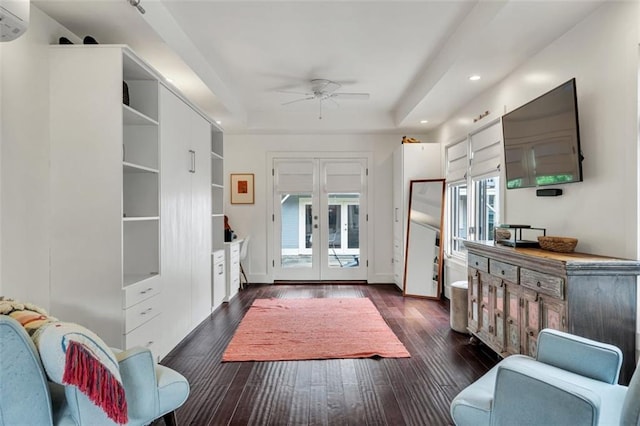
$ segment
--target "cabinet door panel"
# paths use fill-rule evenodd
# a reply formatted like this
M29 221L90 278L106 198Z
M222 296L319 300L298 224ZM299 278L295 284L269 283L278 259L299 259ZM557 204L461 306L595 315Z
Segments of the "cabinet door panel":
M505 344L505 284L503 280L494 278L491 280L492 294L491 300L492 317L494 323L493 336L493 341L496 348L501 354L504 350Z
M190 186L191 176L189 172L191 161L185 135L189 135L190 108L166 88L162 87L160 92L161 124L161 218L161 254L163 293L163 300L166 305L163 311L174 313L163 317L164 331L167 347L173 347L189 332L191 320L191 285L190 281L191 261L191 195Z
M523 290L522 300L523 302L522 312L523 328L523 353L530 356L535 357L537 350L537 340L538 334L541 328L541 321L540 316L541 310L540 301L537 293L526 290Z
M521 350L521 334L520 330L521 326L520 309L520 287L516 284L508 283L505 287L505 307L506 329L506 351L510 354L519 354Z
M478 332L480 321L480 313L479 311L480 307L479 300L480 284L478 272L470 267L469 271L468 282L469 283L468 290L468 329L472 332Z
M493 330L493 322L491 318L492 313L490 309L491 287L485 275L479 275L480 279L480 290L481 294L480 299L480 314L479 333L482 338L491 341L491 337Z
M210 159L211 131L211 124L191 109L190 147L194 165L191 175L191 265L191 299L192 327L196 326L212 312L212 291L211 262L212 244L211 235L211 163Z
M541 322L542 320L542 328L549 328L561 331L567 331L565 311L565 305L563 302L547 297L541 297L542 301L541 305L542 311Z

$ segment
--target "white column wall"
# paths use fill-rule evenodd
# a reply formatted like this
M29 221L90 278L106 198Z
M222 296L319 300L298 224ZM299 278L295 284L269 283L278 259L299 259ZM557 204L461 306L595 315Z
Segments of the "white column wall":
M76 37L33 5L30 6L30 27L24 35L11 42L0 43L1 96L0 125L1 134L0 203L2 210L0 226L1 236L0 255L2 267L0 277L0 295L35 303L48 309L49 301L49 132L49 45L56 43L61 35L77 42Z

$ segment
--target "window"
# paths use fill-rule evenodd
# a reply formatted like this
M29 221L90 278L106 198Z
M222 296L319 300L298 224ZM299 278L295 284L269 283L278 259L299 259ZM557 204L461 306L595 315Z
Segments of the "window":
M474 179L474 207L475 240L489 240L493 239L495 226L499 223L500 180L499 176L492 176L479 179Z
M451 256L461 257L465 256L464 240L492 240L495 226L500 223L501 197L501 177L500 164L502 160L502 135L500 122L497 121L463 140L448 146L446 152L448 192L447 217L447 253Z
M448 249L449 253L462 253L464 249L463 241L467 239L467 216L468 212L467 201L467 187L466 182L461 182L449 186L448 191L449 193L447 197L449 201L448 210L450 212L449 231L451 236Z

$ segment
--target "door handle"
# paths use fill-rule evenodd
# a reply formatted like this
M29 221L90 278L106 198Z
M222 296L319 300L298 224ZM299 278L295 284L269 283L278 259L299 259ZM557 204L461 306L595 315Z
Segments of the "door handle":
M191 167L189 170L190 173L195 173L196 171L196 160L195 156L196 154L194 150L189 150L189 151L191 158Z

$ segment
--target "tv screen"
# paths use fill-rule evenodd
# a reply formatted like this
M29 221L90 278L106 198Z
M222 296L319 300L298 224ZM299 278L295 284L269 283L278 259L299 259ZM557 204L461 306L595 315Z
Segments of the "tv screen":
M575 78L563 84L511 112L503 116L502 121L505 159L506 185L508 189L554 185L582 181L582 171Z

